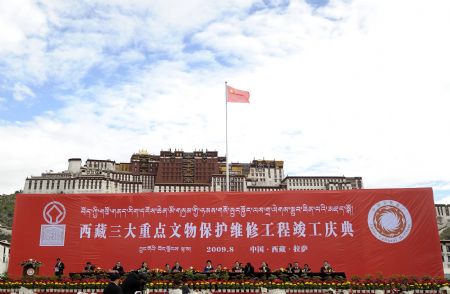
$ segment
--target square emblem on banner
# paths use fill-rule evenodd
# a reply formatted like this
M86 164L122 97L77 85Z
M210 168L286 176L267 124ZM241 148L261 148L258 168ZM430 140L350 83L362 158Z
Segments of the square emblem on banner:
M64 246L66 225L41 225L40 244L40 246Z

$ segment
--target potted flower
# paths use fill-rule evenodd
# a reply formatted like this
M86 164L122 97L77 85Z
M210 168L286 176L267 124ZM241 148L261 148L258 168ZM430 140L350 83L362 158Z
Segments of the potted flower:
M25 260L20 263L23 269L22 273L24 277L32 277L38 274L39 270L39 268L42 264L43 263L39 261L31 258L26 260Z

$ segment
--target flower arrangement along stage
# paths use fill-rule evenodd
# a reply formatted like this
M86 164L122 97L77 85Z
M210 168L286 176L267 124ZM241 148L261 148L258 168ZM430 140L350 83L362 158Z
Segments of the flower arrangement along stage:
M210 275L188 272L173 274L160 275L160 272L154 271L146 274L147 282L145 288L154 292L162 292L173 288L182 283L192 289L201 290L208 290L222 292L259 292L260 288L273 289L284 289L288 292L317 293L323 292L330 288L336 290L340 289L345 290L350 289L355 293L371 293L378 290L395 293L399 290L408 291L413 291L417 293L437 293L440 288L449 286L449 282L443 278L396 276L387 278L383 277L353 277L347 280L340 279L328 280L322 280L318 278L303 278L296 276L287 276L280 273L274 273L267 277L257 279L253 278L248 278L243 275L233 277L227 276L226 272L219 275L212 274ZM5 278L0 281L0 292L10 292L21 287L49 292L63 292L87 289L96 290L105 288L109 281L107 276L103 275L87 277L74 276L74 278L65 277L61 279L37 276L32 279L16 280Z

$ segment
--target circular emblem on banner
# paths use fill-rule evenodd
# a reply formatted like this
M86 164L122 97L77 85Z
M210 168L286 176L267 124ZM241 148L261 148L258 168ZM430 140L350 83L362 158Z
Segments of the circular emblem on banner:
M57 224L61 223L64 219L66 215L66 210L64 206L64 205L59 202L55 201L52 201L45 206L43 210L43 216L45 221L49 224Z
M388 243L397 243L402 241L409 235L412 225L411 215L404 205L394 200L383 200L372 206L368 215L368 225L370 230L375 237L381 241Z
M29 267L26 271L26 275L31 276L33 276L35 273L36 272L35 269L30 267L30 269Z

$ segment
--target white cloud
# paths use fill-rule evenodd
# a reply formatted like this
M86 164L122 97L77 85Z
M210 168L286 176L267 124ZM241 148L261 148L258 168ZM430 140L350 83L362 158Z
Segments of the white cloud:
M439 0L429 3L378 1L331 1L327 6L315 10L302 1L292 1L288 7L259 10L248 16L251 2L196 1L188 6L176 5L168 1L109 2L98 1L93 7L75 2L48 2L36 13L47 17L38 21L44 29L36 30L18 24L13 26L22 30L22 37L9 44L26 44L27 50L16 55L3 55L17 85L30 85L29 81L43 84L54 81L65 88L59 97L64 107L25 122L0 126L0 137L11 144L1 146L0 159L9 170L0 177L0 192L14 191L22 186L25 176L51 169L65 169L68 157L107 158L126 162L133 151L143 148L155 153L162 149L181 148L187 151L201 148L216 149L224 155L224 81L251 92L251 104L229 104L230 158L234 161L248 162L254 158L285 159L286 174L305 174L363 176L366 187L401 187L440 182L450 183L447 167L450 163L449 148L450 119L448 115L450 88L450 43L446 37L450 32L450 4ZM115 82L111 83L97 75L98 82L86 81L92 68L98 68ZM44 99L37 91L35 99ZM27 30L41 38L31 37ZM190 48L185 48L186 39Z
M46 20L44 15L33 1L29 0L19 0L17 1L1 1L0 6L0 54L21 51L23 50L23 44L28 41L29 38L46 36L47 31Z
M31 98L35 97L35 93L27 86L22 84L17 83L14 85L13 96L16 101L17 101L21 102L27 100L27 98Z

